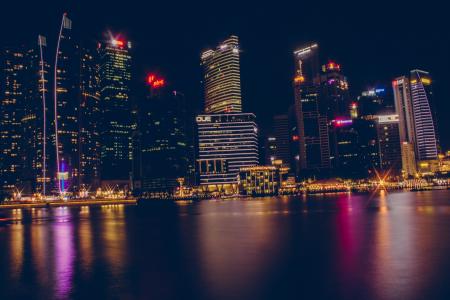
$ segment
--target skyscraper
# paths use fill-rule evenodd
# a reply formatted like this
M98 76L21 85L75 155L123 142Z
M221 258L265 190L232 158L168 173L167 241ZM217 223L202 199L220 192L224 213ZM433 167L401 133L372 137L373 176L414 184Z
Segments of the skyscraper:
M284 164L290 164L290 150L289 145L290 147L289 138L289 119L287 114L280 115L275 115L273 118L273 135L276 148L272 159L278 160L282 160Z
M16 48L7 48L3 50L0 56L1 71L0 88L1 101L0 118L0 170L1 188L5 191L11 191L18 186L21 180L22 162L22 142L23 130L21 121L23 116L25 103L29 96L27 86L29 80L27 68L29 65L29 57L27 51L21 46Z
M418 162L432 160L436 160L437 158L439 144L434 104L432 99L431 78L429 72L418 70L412 70L409 77L403 76L398 78L393 81L393 86L396 112L399 116L399 127L400 139L402 150L402 158L403 168L405 175L412 176L416 173Z
M438 153L438 136L434 104L432 97L433 97L430 74L428 72L415 69L410 72L410 87L414 125L416 157L419 161L432 160L436 160Z
M74 41L72 34L72 21L64 14L62 21L59 39L57 44L58 48L54 69L54 81L55 113L54 124L55 134L53 140L58 150L56 157L56 164L55 168L58 179L58 187L60 192L77 189L79 168L78 139L78 133L79 127L78 123L79 95L79 70L80 70L78 46Z
M99 44L100 65L99 70L100 100L100 106L102 117L99 131L101 148L101 177L103 181L118 181L125 183L130 178L132 155L132 132L135 127L135 122L132 117L131 110L130 88L131 74L131 58L129 51L131 47L131 43L118 38Z
M202 53L201 58L201 63L203 67L204 77L204 81L205 113L237 113L242 112L241 95L239 48L238 36L231 36L224 41L214 50L207 50Z
M85 48L80 50L80 95L81 97L79 107L79 161L80 165L79 178L79 187L83 186L98 187L99 183L100 153L100 118L101 116L99 104L100 98L98 68L98 55L97 51Z
M330 168L330 154L327 121L326 115L321 111L320 94L320 82L318 58L318 44L312 44L312 45L296 50L294 54L296 65L296 75L294 79L295 107L295 113L297 125L296 132L293 136L293 140L298 143L298 161L297 176L306 176L310 175L312 171L322 171Z
M395 115L377 115L377 125L378 141L380 157L380 163L381 169L385 171L389 171L391 175L400 175L401 168L402 162L401 147L399 133L399 119L398 115L394 114Z
M349 89L347 79L342 73L340 65L333 61L329 61L328 63L322 66L322 71L320 76L321 92L320 98L321 111L326 113L328 121L340 118L345 118L349 117L349 112L350 100Z
M401 147L402 159L402 169L405 176L414 176L416 173L415 150L415 146L414 121L412 103L411 99L409 79L405 76L397 78L393 81L393 85L395 110L399 117L399 135Z
M22 138L22 157L23 169L21 177L23 190L26 194L37 192L44 194L50 190L50 181L54 174L50 174L48 166L50 162L50 154L53 148L49 144L49 134L51 129L50 120L47 116L52 109L52 102L49 93L49 88L50 66L48 62L48 54L46 40L47 39L39 34L37 44L29 50L29 62L28 66L29 78L27 85L28 95L23 107L23 115L21 120L23 133Z
M238 174L241 167L248 167L258 165L258 135L255 115L250 113L236 113L232 114L214 114L198 115L196 121L198 128L198 168L200 176L200 185L212 191L218 191L237 192Z
M138 103L138 109L139 113L138 124L137 148L133 158L135 165L133 172L133 177L135 192L154 194L161 194L171 195L179 184L177 179L183 178L187 183L192 170L193 156L190 140L189 128L192 124L193 118L189 116L185 97L183 93L173 90L164 83L155 86L154 82L161 79L154 79L149 88L146 98Z

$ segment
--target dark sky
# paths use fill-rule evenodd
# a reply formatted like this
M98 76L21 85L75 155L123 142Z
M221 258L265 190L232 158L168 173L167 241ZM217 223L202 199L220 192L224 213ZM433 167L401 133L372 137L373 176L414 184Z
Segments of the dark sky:
M201 51L216 44L231 33L240 36L242 49L241 66L244 109L256 113L262 126L266 127L272 114L284 112L293 100L291 81L294 70L292 53L295 48L310 41L318 41L323 57L337 60L348 77L354 97L366 86L379 82L389 82L395 77L407 73L410 69L419 68L430 71L433 76L436 101L439 112L440 129L443 143L447 149L450 145L450 135L445 131L450 125L450 118L446 117L450 109L450 94L447 74L450 69L450 27L443 1L307 1L217 1L152 1L142 0L104 1L88 0L66 1L2 1L0 13L0 28L4 43L26 43L34 39L39 32L47 35L50 42L56 38L61 15L66 10L73 21L74 31L84 43L92 43L108 30L120 33L134 43L135 79L144 79L147 72L156 70L166 77L175 87L185 92L194 107L200 107L202 102L201 77L199 58Z

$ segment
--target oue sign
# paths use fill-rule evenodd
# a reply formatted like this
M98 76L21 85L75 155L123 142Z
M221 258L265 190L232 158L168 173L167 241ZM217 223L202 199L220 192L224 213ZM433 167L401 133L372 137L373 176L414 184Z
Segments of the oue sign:
M196 122L199 123L207 122L211 122L211 116L197 116L196 118Z

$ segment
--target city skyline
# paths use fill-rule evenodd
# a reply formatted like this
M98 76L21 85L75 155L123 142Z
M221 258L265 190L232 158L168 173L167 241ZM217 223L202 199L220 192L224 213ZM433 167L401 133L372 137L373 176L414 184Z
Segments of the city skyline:
M387 6L382 3L372 10L348 10L346 5L330 4L324 11L324 20L337 21L343 32L339 36L326 29L326 21L318 26L307 26L315 14L302 19L294 18L291 11L280 6L272 10L263 4L256 9L257 13L245 18L251 7L247 3L234 10L236 22L230 22L223 18L229 11L225 8L219 12L216 26L202 28L200 19L196 18L181 30L177 25L183 23L187 17L176 12L164 19L158 14L153 14L152 29L139 20L145 13L126 6L119 12L111 5L91 4L80 2L75 5L56 4L54 12L59 9L60 13L47 13L44 22L40 15L45 13L40 7L30 4L33 8L18 17L15 3L5 5L14 13L2 19L4 44L25 43L39 33L45 34L52 49L60 14L66 10L75 22L74 29L86 44L103 38L108 29L115 32L120 32L135 44L134 55L139 63L134 73L138 79L144 81L147 72L153 70L161 72L183 91L198 110L203 106L202 87L198 84L201 80L201 71L198 67L197 55L231 34L239 36L242 43L241 69L244 110L254 112L261 121L260 127L264 130L269 126L265 120L270 119L274 113L283 113L281 107L289 104L292 98L291 80L294 73L291 52L308 41L318 41L326 57L333 57L341 64L350 83L350 89L354 98L362 90L381 82L389 86L391 79L416 68L428 70L435 79L435 93L439 112L448 109L447 99L450 95L445 86L445 73L449 66L448 49L448 40L438 38L442 27L439 18L432 18L424 15L429 25L419 28L415 34L395 35L395 24L400 24L419 10L414 7L402 8L396 4ZM305 11L317 12L320 8L310 3L291 4L293 8L301 7ZM195 16L204 13L206 9L199 5L193 5L186 10ZM387 21L376 26L364 22L365 18L378 19L382 15ZM33 24L33 30L6 31L12 26L31 27L26 24ZM439 125L444 128L450 124L446 117L438 113ZM264 17L275 17L275 25L270 27L264 24ZM155 4L154 10L164 12L170 8L163 4ZM274 98L283 105L267 110ZM449 144L449 138L443 135L442 144L446 149ZM432 27L437 31L433 35L426 34ZM270 87L262 92L260 85ZM358 25L357 29L349 30L353 25ZM205 22L209 22L210 18L206 17ZM422 9L430 10L431 6ZM265 42L270 38L270 43Z

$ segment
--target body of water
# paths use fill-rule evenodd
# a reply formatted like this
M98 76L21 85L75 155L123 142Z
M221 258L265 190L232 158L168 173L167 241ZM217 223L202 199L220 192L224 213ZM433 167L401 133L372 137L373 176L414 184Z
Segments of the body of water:
M49 208L12 210L1 212L15 219L12 225L0 228L0 299L450 299L450 191L427 191L427 192L362 195L339 194L323 196L296 197L248 198L219 201L204 201L190 204L156 203L140 206L108 205L96 207Z

